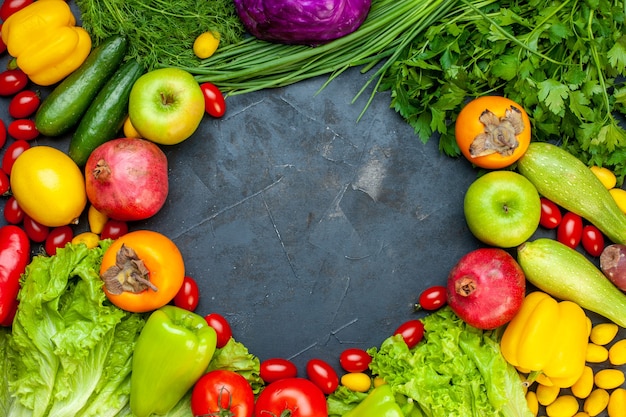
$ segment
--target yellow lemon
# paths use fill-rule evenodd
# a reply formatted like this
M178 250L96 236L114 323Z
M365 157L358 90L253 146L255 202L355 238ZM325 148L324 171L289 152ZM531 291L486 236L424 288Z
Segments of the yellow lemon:
M76 223L87 203L84 177L80 169L72 159L65 153L55 148L47 146L35 146L22 153L16 160L12 168L10 178L11 190L17 202L24 212L33 219L45 226L54 227Z

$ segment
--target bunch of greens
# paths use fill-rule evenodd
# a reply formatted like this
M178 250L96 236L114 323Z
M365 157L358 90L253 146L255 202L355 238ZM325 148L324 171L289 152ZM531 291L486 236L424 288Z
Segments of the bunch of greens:
M220 35L220 45L227 45L241 41L246 31L236 13L232 0L180 0L176 1L162 0L75 0L80 13L83 27L89 32L96 44L114 34L125 34L129 41L129 57L135 58L143 64L145 68L151 69L162 66L189 66L198 65L199 59L193 54L193 43L197 36L209 30Z
M626 134L615 113L625 111L626 91L623 85L626 65L626 37L624 33L625 5L622 0L532 0L525 2L505 0L481 4L472 0L462 0L456 10L416 38L385 74L380 90L391 90L393 106L414 129L424 143L437 133L441 152L454 156L459 154L453 131L455 117L468 99L487 94L501 94L521 104L530 115L533 127L533 140L554 142L562 146L588 164L605 166L615 172L621 183L626 173Z
M532 417L525 398L522 381L514 368L505 361L499 350L499 335L497 331L483 331L468 325L455 315L448 306L422 319L426 330L424 340L411 350L397 334L385 340L379 349L375 348L367 350L373 357L370 367L373 374L382 377L391 387L406 416L452 417L483 416L506 417ZM341 415L347 407L353 407L360 399L340 393L329 401L330 415Z

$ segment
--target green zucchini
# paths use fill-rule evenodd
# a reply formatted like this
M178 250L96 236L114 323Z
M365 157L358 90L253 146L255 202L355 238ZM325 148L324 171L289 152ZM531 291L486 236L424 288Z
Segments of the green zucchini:
M84 165L92 151L105 142L114 138L121 128L128 113L128 104L130 92L135 82L144 72L143 66L135 59L130 59L119 68L98 94L86 111L74 133L69 146L69 155L79 167Z
M35 125L40 133L46 136L59 136L67 132L77 124L100 89L118 68L126 54L128 43L126 36L113 35L94 48L84 62L79 67L56 86L48 96L44 98L35 116Z
M567 210L577 214L593 224L605 234L614 243L626 244L626 216L620 209L607 189L586 165L570 153L555 145L542 142L533 142L523 156L518 160L517 170L534 184L540 194Z
M553 239L547 238L540 238L533 241L525 242L517 248L517 260L525 274L527 280L538 288L551 295L562 300L569 300L612 321L622 327L626 327L626 294L617 288L596 266L581 253Z

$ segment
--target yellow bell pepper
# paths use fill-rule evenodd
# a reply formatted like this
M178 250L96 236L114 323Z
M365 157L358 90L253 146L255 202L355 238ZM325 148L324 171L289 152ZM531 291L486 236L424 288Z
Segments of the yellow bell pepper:
M16 59L17 67L27 74L33 83L43 86L49 86L60 81L80 66L90 53L92 44L90 36L82 27L76 26L76 19L65 0L39 0L13 14L3 23L1 32L2 40L6 45L10 55Z
M508 362L519 369L523 369L532 373L541 374L557 387L571 387L581 376L585 367L586 348L588 341L587 317L583 309L575 303L568 301L559 302L544 292L536 291L527 295L519 311L506 327L501 340L501 350L504 357Z

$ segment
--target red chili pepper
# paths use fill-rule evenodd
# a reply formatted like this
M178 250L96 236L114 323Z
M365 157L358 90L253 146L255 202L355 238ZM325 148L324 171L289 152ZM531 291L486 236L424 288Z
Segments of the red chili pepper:
M0 269L0 323L5 323L5 319L13 312L11 311L18 294L20 277L25 270L30 260L30 241L24 230L17 226L13 225L0 226L0 265L3 265Z

